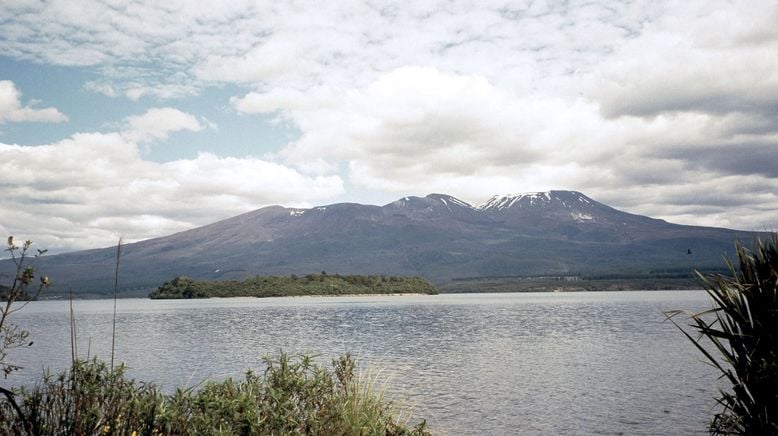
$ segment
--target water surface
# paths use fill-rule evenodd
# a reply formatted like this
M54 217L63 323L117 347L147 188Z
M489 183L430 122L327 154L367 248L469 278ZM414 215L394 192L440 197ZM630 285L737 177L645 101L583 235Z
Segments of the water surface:
M168 390L195 384L204 379L241 375L248 368L261 369L260 356L282 349L292 353L315 353L325 362L347 351L359 357L360 365L389 378L390 390L419 417L425 417L438 434L701 434L715 407L716 375L672 324L664 321L663 311L678 308L698 310L710 307L706 295L700 291L640 292L473 294L410 296L251 298L196 300L118 300L116 360L127 362L132 377L155 382ZM13 316L30 332L35 345L12 356L26 368L9 379L5 384L29 384L40 378L42 368L65 369L70 361L68 303L63 301L34 302ZM74 301L78 330L78 352L110 359L112 300Z

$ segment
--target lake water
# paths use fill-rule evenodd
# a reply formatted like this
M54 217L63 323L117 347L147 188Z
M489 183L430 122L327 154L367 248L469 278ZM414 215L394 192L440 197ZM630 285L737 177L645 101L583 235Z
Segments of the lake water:
M241 375L248 368L261 369L260 356L282 350L293 353L316 353L325 363L347 351L358 357L361 366L388 379L391 393L440 434L703 434L715 408L717 376L683 335L671 323L664 321L663 311L674 309L702 310L711 306L702 291L641 292L473 294L427 296L271 298L266 299L158 300L132 299L118 301L117 330L117 360L126 362L133 377L169 388L194 385L202 379ZM42 368L63 369L70 361L68 303L64 301L33 302L15 315L15 321L30 330L34 345L12 356L26 368L4 384L29 384L40 378ZM74 301L78 330L78 352L110 359L112 300Z

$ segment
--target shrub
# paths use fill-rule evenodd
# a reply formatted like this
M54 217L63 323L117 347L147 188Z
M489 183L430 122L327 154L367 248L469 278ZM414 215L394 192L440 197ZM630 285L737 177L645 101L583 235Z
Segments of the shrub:
M29 332L21 329L10 320L10 315L24 307L25 303L37 298L43 289L49 285L48 277L41 277L37 287L33 284L35 277L34 266L29 263L30 258L29 251L33 242L26 240L21 247L16 245L13 237L8 237L5 251L8 252L15 267L15 272L9 287L0 288L0 343L0 370L7 376L14 371L21 368L7 361L7 352L12 349L32 345L28 342ZM37 250L36 258L45 253L45 250ZM18 301L26 301L23 305L13 306Z
M171 395L163 395L152 385L126 379L123 365L112 370L104 363L96 360L76 362L71 370L60 373L57 377L45 376L41 385L20 391L22 417L5 403L0 403L0 434L68 435L73 434L139 435L167 434L186 435L212 434L233 435L268 434L377 435L429 435L424 421L412 428L407 427L392 404L372 388L374 381L358 374L353 360L348 354L333 362L333 370L327 370L315 364L310 356L293 357L282 352L278 358L264 358L266 369L261 377L249 371L241 381L207 382L198 389L179 389Z
M714 306L711 310L691 315L691 327L699 334L696 338L684 330L686 335L731 385L731 391L722 391L717 401L723 408L712 420L709 430L714 434L771 435L778 434L778 233L767 243L757 240L752 251L737 244L738 270L729 261L730 276L719 275L706 277L698 274ZM682 312L667 312L670 318Z

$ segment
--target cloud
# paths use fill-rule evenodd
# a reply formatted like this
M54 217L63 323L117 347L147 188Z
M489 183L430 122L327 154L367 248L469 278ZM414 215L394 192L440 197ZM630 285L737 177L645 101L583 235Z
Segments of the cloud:
M672 222L699 225L763 231L776 231L776 217L775 212L778 201L778 183L775 179L720 175L716 177L692 177L685 183L661 186L655 189L647 189L641 185L625 186L617 190L604 190L593 193L595 198L610 204L619 203L621 207L635 213L659 217Z
M455 171L460 167L500 165L506 161L531 163L543 158L547 138L536 137L533 133L552 121L542 116L548 111L577 111L575 104L566 107L562 101L519 98L495 86L481 76L444 74L433 68L403 67L385 74L363 89L350 92L331 105L318 105L312 108L296 105L281 107L289 112L303 132L302 138L288 147L282 154L292 162L305 161L310 156L327 155L337 159L371 158L386 159L382 167L388 171L402 166L402 162L435 165L428 171L439 172ZM247 110L250 101L245 99L237 106ZM559 132L557 140L563 141L564 132Z
M514 182L520 181L522 172L535 178L534 187L551 182L550 175L557 177L557 183L563 183L565 174L542 169L558 167L574 172L591 157L592 150L614 141L628 138L628 127L602 121L596 106L585 102L515 95L496 86L482 76L445 74L433 68L403 67L386 74L364 88L351 91L338 99L332 98L328 104L311 106L299 104L297 98L278 98L297 95L277 91L267 96L255 93L233 103L242 111L268 111L272 106L290 116L303 132L303 136L280 153L291 163L301 165L315 157L326 156L331 159L349 161L351 169L358 175L352 180L377 188L400 192L435 178L484 177L484 188L494 176L505 177L512 173ZM610 154L610 150L600 148L598 153ZM550 177L539 177L541 173Z
M605 117L597 102L582 98L571 100L542 95L522 95L509 92L481 76L450 74L426 67L405 67L386 73L372 83L339 96L318 88L311 99L322 103L309 105L297 91L278 89L265 93L255 91L232 103L239 111L264 113L274 111L293 121L304 134L279 153L290 164L301 168L324 158L332 162L347 161L350 187L397 194L447 192L477 203L497 192L528 191L554 189L578 189L621 208L674 220L761 229L774 223L778 197L762 194L749 197L738 189L758 184L778 189L778 177L769 158L778 145L778 130L769 118L720 113L678 112L647 117ZM699 194L695 186L725 192L728 188L715 186L722 180L738 188L718 197ZM729 211L714 198L731 199ZM714 215L691 218L690 210ZM683 198L682 205L673 205L672 198Z
M336 104L336 97L333 90L323 87L309 89L304 92L298 89L277 87L263 92L251 92L242 97L232 97L229 102L238 112L246 114L253 114L282 112L287 113L294 111L324 109Z
M313 68L313 62L306 58L307 52L305 45L299 43L299 35L291 35L275 34L272 38L257 45L244 54L238 56L219 54L210 54L194 68L196 76L205 80L238 83L253 83L281 79L292 70L297 74L304 74Z
M408 65L425 65L445 71L477 75L519 89L530 90L542 80L568 73L571 62L582 71L599 62L599 57L613 48L615 41L651 17L653 9L629 5L592 3L583 5L535 4L531 6L482 3L453 2L444 8L432 2L401 6L392 1L319 3L311 1L291 3L240 1L208 3L138 1L124 7L83 0L55 0L48 2L11 2L0 11L0 28L4 35L0 48L7 56L48 64L89 67L101 75L88 89L112 95L122 95L135 100L145 97L166 98L196 94L201 88L217 83L234 83L256 87L264 93L278 86L295 87L303 92L323 84L341 89L354 85L362 87L383 73Z
M117 97L118 94L112 85L109 83L97 81L89 81L83 84L83 89L101 94L102 94L108 97Z
M778 43L773 48L756 50L752 53L740 52L736 54L718 53L705 55L678 50L665 54L662 58L652 57L638 61L633 65L621 66L623 70L607 71L593 96L601 103L603 114L609 117L625 116L653 116L666 112L695 111L711 113L752 112L778 113L778 62L769 54L778 48Z
M254 158L224 158L202 152L196 158L159 163L143 160L136 144L117 133L81 133L55 143L37 146L0 144L0 184L3 188L3 207L0 211L0 221L13 235L35 238L37 244L54 250L88 248L112 245L120 235L131 241L163 235L205 224L270 204L306 205L342 194L344 185L338 176L308 176L281 164Z
M21 99L21 94L12 81L2 80L0 83L0 124L7 122L51 122L56 123L68 121L67 117L57 109L52 107L37 109L33 108L34 101L25 106L22 106Z
M775 24L778 19L778 6L761 4L760 7L743 7L733 10L722 8L701 11L694 8L684 10L649 25L641 36L628 41L598 67L588 86L588 94L600 103L603 114L608 117L629 116L655 116L659 113L688 111L721 114L736 112L756 113L776 117L778 113L778 59L773 55L778 49L778 31Z
M284 2L260 3L245 1L208 3L139 1L123 7L77 0L44 2L13 2L0 9L0 50L8 56L46 64L86 66L98 76L86 89L134 100L192 96L205 87L232 84L243 89L229 101L241 114L272 114L295 125L302 135L276 154L283 167L305 180L347 175L345 188L391 195L437 191L454 194L476 203L498 192L575 188L620 208L677 221L759 229L776 227L778 176L769 164L778 139L778 29L778 7L767 2L712 1L700 2L534 2L527 4L452 1L443 6L432 2ZM120 141L153 141L177 130L201 130L206 121L184 113L172 114L160 125L126 121ZM208 183L185 179L204 190ZM212 157L205 155L197 165L208 165Z
M165 140L171 133L184 130L193 131L202 131L205 127L195 116L170 107L148 109L144 114L136 116L131 116L125 119L125 128L121 134L130 141L143 142L150 142L156 140Z
M90 67L101 76L86 88L109 95L122 95L131 99L189 96L212 84L231 83L250 86L265 94L278 87L304 92L323 85L335 88L337 93L352 86L363 87L385 73L409 65L429 66L444 72L482 76L496 85L520 93L548 90L575 96L593 71L600 73L588 93L601 101L604 113L614 117L620 113L649 114L663 107L687 107L706 99L708 85L730 96L737 94L769 99L761 90L774 88L755 77L774 81L775 5L720 1L679 4L669 1L647 2L537 2L530 5L495 2L451 2L444 7L433 2L399 5L394 1L320 3L309 1L294 3L239 1L209 3L136 1L124 7L84 0L6 2L0 13L0 49L7 56L49 64Z
M734 145L726 144L717 145L713 144L706 147L702 154L698 147L680 147L668 150L663 155L669 159L676 159L683 162L687 168L698 169L706 169L732 175L751 175L756 174L773 179L778 179L778 168L775 163L778 152L778 136L771 141L752 143L740 142Z

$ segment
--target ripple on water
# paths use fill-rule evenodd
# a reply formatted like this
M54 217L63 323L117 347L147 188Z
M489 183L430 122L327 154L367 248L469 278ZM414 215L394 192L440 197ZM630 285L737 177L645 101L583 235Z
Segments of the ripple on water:
M697 310L708 306L703 292L634 292L630 293L440 295L436 296L240 299L181 301L119 300L117 358L127 362L132 376L154 382L169 390L182 385L193 385L204 378L239 376L248 368L261 369L261 356L281 349L295 353L315 353L325 365L336 355L351 351L377 378L388 378L388 392L410 408L415 416L426 417L436 431L447 434L689 434L703 432L714 405L716 376L674 327L663 321L662 311L679 308ZM10 381L21 385L39 379L42 367L63 368L69 363L68 302L35 302L17 314L17 321L31 331L36 345L13 357L27 368ZM75 301L79 335L79 354L109 356L112 301Z

